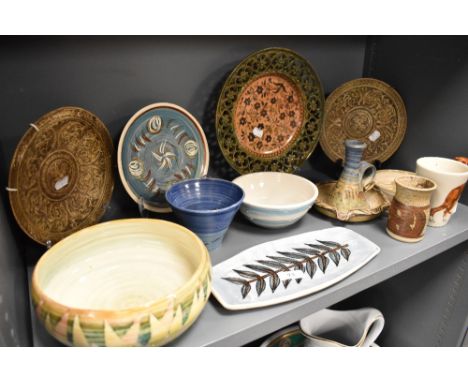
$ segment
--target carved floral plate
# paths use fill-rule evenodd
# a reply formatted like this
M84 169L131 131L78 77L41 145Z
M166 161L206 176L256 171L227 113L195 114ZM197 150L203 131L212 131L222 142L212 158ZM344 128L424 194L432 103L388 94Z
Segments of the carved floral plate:
M261 171L295 172L310 155L318 142L321 125L324 102L323 90L318 77L314 70L306 60L293 51L280 48L269 48L251 54L236 67L225 82L218 103L216 117L216 126L218 142L225 158L234 169L242 174Z
M223 307L229 310L241 310L269 306L288 301L314 293L335 284L355 272L369 262L380 252L380 248L374 243L352 230L340 227L336 227L305 233L260 244L247 249L215 266L213 270L213 294Z
M113 147L111 138L106 127L100 119L88 111L77 107L62 107L46 114L32 124L17 146L10 168L9 181L9 191L10 203L16 220L25 233L41 244L55 243L74 232L98 222L104 213L111 196L113 187L112 161Z
M332 161L344 160L345 150L344 142L348 139L358 139L363 141L368 145L363 155L363 160L370 162L378 161L383 162L393 155L401 144L404 137L407 125L407 118L405 106L399 94L389 85L379 80L368 78L360 78L346 83L334 90L326 100L324 121L320 139L321 148Z
M202 177L207 174L209 163L209 150L205 135L198 121L186 110L176 105L168 103L156 103L145 107L132 116L126 125L120 138L118 150L118 165L120 176L126 190L135 202L143 204L144 208L156 212L170 212L171 210L165 199L165 192L173 184L185 179Z

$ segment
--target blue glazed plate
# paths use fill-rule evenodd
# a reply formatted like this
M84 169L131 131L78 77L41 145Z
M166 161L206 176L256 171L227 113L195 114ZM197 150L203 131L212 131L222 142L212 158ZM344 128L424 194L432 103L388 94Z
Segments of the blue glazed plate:
M170 212L171 210L165 199L165 192L173 184L182 180L202 177L207 174L209 163L209 150L205 135L198 121L186 110L176 105L168 103L156 103L145 107L132 116L126 125L120 138L118 149L118 164L120 176L125 189L135 202L143 204L144 208L156 212Z

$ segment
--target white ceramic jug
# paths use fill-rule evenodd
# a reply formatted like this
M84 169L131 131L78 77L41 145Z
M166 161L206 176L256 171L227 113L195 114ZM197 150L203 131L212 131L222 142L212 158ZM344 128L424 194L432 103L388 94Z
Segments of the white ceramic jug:
M384 324L384 318L381 312L374 308L362 308L362 309L342 311L327 309L322 310L306 317L300 321L300 327L302 334L307 338L303 346L310 347L363 347L376 346L374 342L383 330Z

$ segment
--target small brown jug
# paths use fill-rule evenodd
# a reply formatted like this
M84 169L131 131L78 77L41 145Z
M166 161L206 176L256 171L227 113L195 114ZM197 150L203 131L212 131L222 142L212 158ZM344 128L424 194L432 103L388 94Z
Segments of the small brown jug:
M406 242L416 242L422 240L428 223L430 210L430 202L432 193L437 187L435 182L427 178L420 176L406 175L395 178L396 188L396 192L390 206L387 224L387 233L392 237L398 240Z

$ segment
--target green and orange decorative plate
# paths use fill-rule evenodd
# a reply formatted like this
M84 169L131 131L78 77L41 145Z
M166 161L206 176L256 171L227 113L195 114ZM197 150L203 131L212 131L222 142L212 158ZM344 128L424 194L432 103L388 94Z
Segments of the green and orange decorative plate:
M242 174L260 171L295 172L309 156L315 148L319 139L324 105L323 91L318 77L311 65L302 57L290 50L281 48L269 48L251 54L236 67L225 82L218 103L216 117L216 126L218 142L225 158L234 169Z

